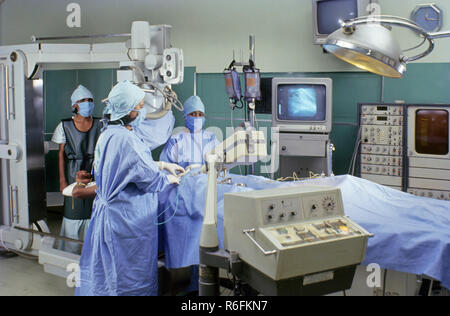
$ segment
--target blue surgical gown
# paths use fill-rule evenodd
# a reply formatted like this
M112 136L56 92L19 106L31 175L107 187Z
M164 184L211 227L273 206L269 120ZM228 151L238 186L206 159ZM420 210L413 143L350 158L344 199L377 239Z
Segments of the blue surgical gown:
M94 202L91 223L84 242L80 263L80 282L74 294L84 296L99 295L103 296L130 295L157 295L158 285L157 261L158 249L157 208L158 204L156 192L160 192L168 187L169 183L165 174L161 172L156 164L152 159L151 152L147 145L134 133L121 126L109 126L98 139L95 178L97 185L97 195Z
M143 121L138 127L133 128L133 132L139 137L153 150L166 143L171 135L174 126L175 120L172 110L160 119L152 120L148 119Z
M160 156L160 160L172 163L176 163L184 168L193 164L204 164L206 155L210 153L219 143L214 133L202 130L201 132L191 133L186 129L177 134L173 135L166 144Z

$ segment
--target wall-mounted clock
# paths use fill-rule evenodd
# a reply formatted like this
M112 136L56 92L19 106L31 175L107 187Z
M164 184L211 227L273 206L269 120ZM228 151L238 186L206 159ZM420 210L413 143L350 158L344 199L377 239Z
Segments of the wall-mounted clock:
M441 30L443 21L443 14L442 10L438 8L435 4L424 4L416 7L411 15L411 20L413 21L421 27L428 32L436 32Z

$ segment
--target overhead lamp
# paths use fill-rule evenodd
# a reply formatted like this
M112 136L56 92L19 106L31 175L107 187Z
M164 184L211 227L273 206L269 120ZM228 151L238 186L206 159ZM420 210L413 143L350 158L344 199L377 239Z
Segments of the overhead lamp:
M406 71L406 63L414 61L423 58L431 53L434 48L434 39L448 37L450 37L450 31L433 33L428 33L417 24L409 20L403 18L391 16L367 16L343 22L341 28L330 34L323 45L323 48L337 57L361 69L384 76L392 78L402 78ZM412 57L405 56L397 40L393 35L391 26L396 26L406 28L423 37L423 42L417 48L428 42L428 48L420 54Z

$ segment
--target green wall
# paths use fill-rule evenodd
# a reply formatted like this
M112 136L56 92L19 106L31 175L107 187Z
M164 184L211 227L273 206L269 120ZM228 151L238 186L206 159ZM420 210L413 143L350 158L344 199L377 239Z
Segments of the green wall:
M348 170L355 143L357 131L357 103L362 102L377 102L381 101L382 80L379 76L367 73L357 72L345 72L341 73L264 73L263 77L295 76L316 77L327 77L333 79L333 130L331 134L331 138L336 148L334 155L334 174L346 174ZM69 102L72 91L79 83L87 86L94 94L96 98L96 106L95 115L101 115L102 107L99 101L106 96L116 80L115 70L91 70L47 71L44 76L46 121L45 125L46 140L50 140L52 134L59 121L71 115ZM394 102L400 100L410 103L450 103L450 63L438 63L429 64L414 64L408 65L408 72L402 80L385 79L384 96L386 102ZM226 128L230 126L230 109L224 86L224 81L222 73L196 74L194 66L185 69L185 82L181 85L173 87L182 103L194 93L194 76L197 80L196 85L197 95L201 97L206 106L207 122L205 128L218 127L215 131L226 136ZM57 153L53 151L47 155L47 190L52 191L58 190L57 161ZM270 128L271 124L271 115L257 115L258 126ZM244 116L243 110L235 110L233 114L234 121L232 125L237 126ZM176 120L176 126L184 126L184 121L181 113L174 109ZM154 158L158 159L161 147L153 152ZM259 173L259 164L255 171ZM236 168L233 172L240 172Z

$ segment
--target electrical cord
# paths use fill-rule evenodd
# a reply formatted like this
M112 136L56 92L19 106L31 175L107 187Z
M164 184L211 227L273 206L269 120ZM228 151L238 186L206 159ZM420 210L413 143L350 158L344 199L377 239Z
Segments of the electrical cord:
M277 179L276 181L281 182L294 181L299 181L312 179L319 178L322 176L318 174L314 174L314 173L310 171L309 174L309 178L301 178L295 173L297 172L293 172L293 176L291 177L282 177Z
M158 226L163 225L171 221L175 216L177 214L180 197L180 188L184 185L186 177L192 177L198 174L191 174L191 172L189 172L189 173L185 175L180 179L180 183L177 188L177 192L175 200L175 209L172 215L166 220L162 222L159 222L158 219L166 213L171 207L171 205L167 206L167 207L164 211L157 215L157 216L156 220L154 224Z
M357 155L359 147L361 143L361 135L362 127L360 127L358 131L357 138L355 142L355 146L354 151L352 155L352 159L351 159L349 168L348 173L349 174L354 175L354 173L356 162Z

